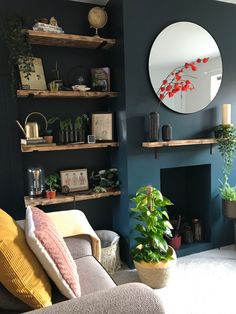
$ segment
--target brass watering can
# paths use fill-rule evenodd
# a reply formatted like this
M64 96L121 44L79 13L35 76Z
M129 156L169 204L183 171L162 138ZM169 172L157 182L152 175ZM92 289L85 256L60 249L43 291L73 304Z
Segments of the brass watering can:
M42 113L38 112L33 112L28 115L27 116L25 119L24 127L22 126L18 120L16 120L17 123L20 128L24 134L27 140L28 139L38 139L39 137L39 126L37 122L28 122L28 118L32 115L39 115L44 118L45 124L45 129L47 129L48 125L47 119L46 118Z

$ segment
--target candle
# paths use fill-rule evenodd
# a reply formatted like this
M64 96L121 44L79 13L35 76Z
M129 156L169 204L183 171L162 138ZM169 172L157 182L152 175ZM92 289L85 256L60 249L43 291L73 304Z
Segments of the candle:
M231 104L223 104L222 107L222 125L230 125L231 123Z

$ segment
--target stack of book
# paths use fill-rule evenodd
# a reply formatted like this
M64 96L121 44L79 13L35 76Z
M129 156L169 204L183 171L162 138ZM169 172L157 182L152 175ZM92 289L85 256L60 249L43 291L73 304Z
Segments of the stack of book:
M37 31L41 31L55 33L64 33L63 29L61 27L39 22L38 22L33 26L33 30Z
M21 139L21 144L26 145L35 145L44 144L46 143L44 139L41 137L37 138L33 138Z

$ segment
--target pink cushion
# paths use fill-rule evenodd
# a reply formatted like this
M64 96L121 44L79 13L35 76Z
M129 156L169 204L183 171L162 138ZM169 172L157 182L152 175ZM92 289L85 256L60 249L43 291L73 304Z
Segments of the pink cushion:
M64 295L68 298L75 298L81 295L78 273L76 265L67 246L50 217L41 210L35 207L27 207L26 213L25 228L26 239L30 247L37 257L46 271L48 275L54 282L63 295Z

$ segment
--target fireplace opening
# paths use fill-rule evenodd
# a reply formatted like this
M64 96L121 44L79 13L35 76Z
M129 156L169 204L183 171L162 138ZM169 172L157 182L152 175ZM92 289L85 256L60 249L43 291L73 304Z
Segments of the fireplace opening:
M204 250L209 248L205 244L209 245L211 234L210 211L211 189L211 165L207 164L203 165L160 169L161 186L161 190L162 194L171 200L174 205L168 207L168 213L173 224L176 228L178 220L181 216L181 222L179 230L182 241L181 249L189 249L184 255ZM193 246L195 249L189 251Z

